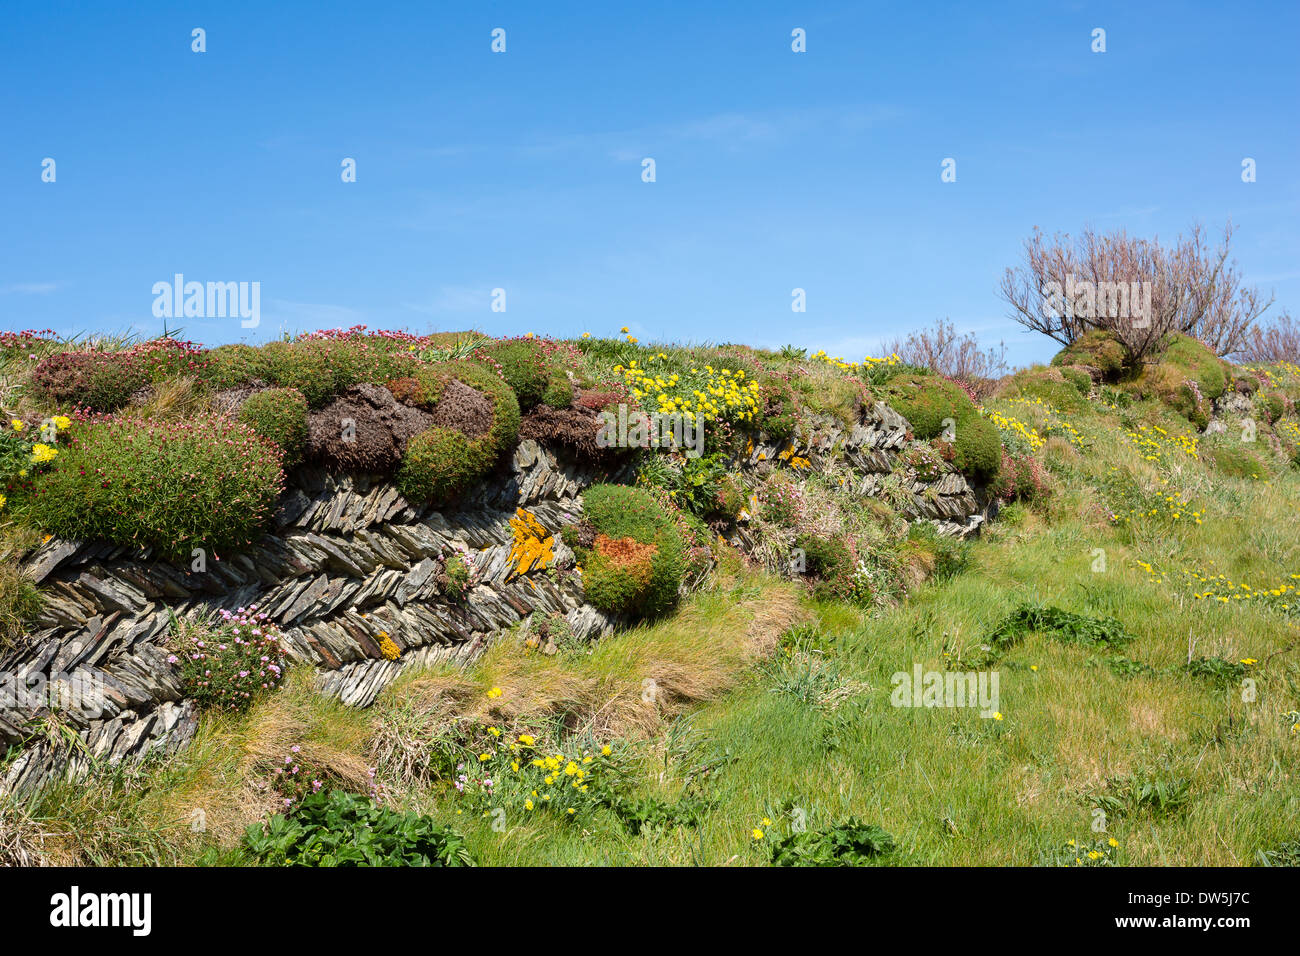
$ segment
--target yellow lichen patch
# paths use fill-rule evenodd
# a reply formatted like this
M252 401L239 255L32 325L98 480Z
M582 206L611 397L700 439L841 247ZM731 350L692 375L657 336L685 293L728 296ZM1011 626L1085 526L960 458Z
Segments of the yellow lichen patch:
M520 507L510 522L514 535L514 542L508 559L514 567L514 573L521 575L533 570L548 568L554 561L554 538L537 519L534 515Z
M382 631L378 633L379 640L379 649L384 658L391 661L400 657L401 652L399 648L386 631Z

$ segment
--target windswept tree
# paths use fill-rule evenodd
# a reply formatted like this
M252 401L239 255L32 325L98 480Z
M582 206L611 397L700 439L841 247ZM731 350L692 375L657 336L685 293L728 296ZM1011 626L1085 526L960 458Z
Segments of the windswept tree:
M1257 288L1244 286L1235 260L1229 258L1233 227L1229 221L1219 244L1211 249L1199 224L1168 248L1155 239L1130 238L1123 230L1102 235L1088 228L1076 239L1061 233L1048 240L1038 228L1025 245L1025 261L1020 267L1007 269L999 289L1016 321L1067 346L1092 328L1113 333L1135 363L1156 350L1169 332L1180 332L1199 339L1221 356L1244 349L1254 323L1273 302L1272 295L1265 300Z
M931 328L910 332L905 339L897 338L884 346L884 354L895 354L908 364L926 367L939 374L969 383L984 379L998 378L1007 371L1005 343L1000 343L997 349L982 350L973 332L959 337L950 319L939 319Z
M1251 328L1243 348L1238 351L1234 357L1241 361L1258 364L1272 364L1280 362L1300 363L1300 323L1293 319L1286 311L1266 324L1257 324Z

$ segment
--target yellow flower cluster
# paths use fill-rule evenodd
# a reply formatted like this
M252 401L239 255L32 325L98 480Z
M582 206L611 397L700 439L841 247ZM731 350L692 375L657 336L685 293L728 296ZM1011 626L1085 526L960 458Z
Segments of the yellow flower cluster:
M1009 404L1026 406L1041 410L1047 417L1045 427L1048 432L1059 431L1069 443L1080 449L1085 447L1083 436L1074 425L1069 422L1055 406L1039 397L1017 397L1002 400Z
M513 531L514 541L508 560L514 565L515 573L521 575L535 569L546 569L554 560L554 537L531 513L520 507L509 523Z
M617 365L613 371L621 375L635 398L655 403L658 413L698 416L707 422L720 420L747 421L752 419L759 406L760 383L747 377L743 368L735 371L711 366L692 367L686 375L666 368L668 357L662 352L649 357L646 367L634 360L627 366Z
M558 788L568 787L577 793L586 794L589 790L587 779L591 772L594 755L587 750L569 757L563 752L539 755L529 762L530 766L537 769L543 775L541 787L531 790L530 795L524 802L524 811L532 811L537 805L533 798L547 804L560 795ZM536 741L532 735L520 734L517 744L512 744L509 749L515 753L520 747L533 748ZM613 751L607 743L600 748L600 755L607 758ZM510 766L513 773L521 773L520 760L512 760ZM577 812L573 806L564 811L570 816Z
M71 427L72 422L69 417L62 415L57 415L47 420L47 424L53 424L59 432ZM19 419L10 419L10 425L13 431L19 433L25 431L27 427L23 421Z
M1174 521L1191 520L1198 525L1203 524L1204 510L1191 510L1187 507L1190 502L1188 498L1178 498L1172 495L1160 496L1155 506L1145 510L1131 509L1126 514L1112 513L1111 520L1115 525L1130 523L1134 518L1153 517L1163 517Z
M53 459L58 455L58 451L54 447L41 443L36 443L32 449L31 461L35 464L41 464L49 461Z
M1131 508L1125 512L1113 511L1110 516L1112 523L1116 525L1131 523L1134 518L1158 517L1172 521L1191 521L1200 526L1207 512L1204 508L1198 510L1190 508L1191 498L1184 495L1165 494L1157 492L1153 497L1146 497L1146 504L1139 508ZM1110 470L1110 476L1118 476L1120 471L1113 466ZM1167 489L1169 483L1168 479L1160 479L1159 484Z
M1113 837L1109 837L1104 843L1098 839L1090 848L1085 850L1073 839L1067 841L1066 847L1078 853L1074 860L1074 866L1104 866L1110 859L1111 852L1119 847L1119 842Z
M822 349L810 356L812 360L825 362L843 371L854 372L875 367L880 365L893 366L900 364L902 360L896 353L884 358L879 358L867 356L860 362L849 362L840 357L831 357Z
M1261 602L1283 611L1291 611L1293 606L1300 610L1300 601L1296 599L1300 574L1291 574L1288 582L1282 582L1272 587L1258 588L1242 582L1235 582L1222 573L1217 574L1187 569L1179 569L1177 573L1185 586L1192 590L1192 597L1197 600L1208 600L1227 605L1235 601L1250 601ZM1148 562L1136 561L1137 566L1147 573L1149 582L1153 584L1164 584L1169 576Z
M1133 429L1124 432L1125 437L1136 447L1146 460L1161 463L1166 463L1165 453L1170 450L1180 452L1193 459L1198 459L1198 437L1183 434L1173 435L1159 426L1140 423Z
M1039 435L1036 428L1020 420L990 409L984 409L983 413L1000 431L1018 434L1027 441L1033 450L1038 450L1046 444L1046 440Z

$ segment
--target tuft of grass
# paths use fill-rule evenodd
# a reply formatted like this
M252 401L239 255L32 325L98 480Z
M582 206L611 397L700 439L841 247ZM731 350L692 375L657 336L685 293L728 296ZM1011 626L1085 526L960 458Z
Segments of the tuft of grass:
M15 564L0 560L0 655L21 640L40 611L42 602L39 592L34 584L22 576Z

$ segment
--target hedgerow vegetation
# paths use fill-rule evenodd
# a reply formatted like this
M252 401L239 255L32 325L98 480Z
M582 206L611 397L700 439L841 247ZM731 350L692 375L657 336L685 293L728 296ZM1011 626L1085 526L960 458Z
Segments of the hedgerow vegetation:
M431 423L407 443L391 475L409 499L451 507L527 434L630 468L630 484L594 484L561 538L576 554L588 600L628 625L594 644L559 639L544 653L530 629L504 635L467 668L410 669L365 711L319 695L306 668L243 698L237 661L223 663L196 741L187 751L32 795L9 818L41 834L41 852L53 862L315 864L1192 865L1294 864L1300 759L1300 474L1300 368L1288 361L1236 366L1185 333L1165 334L1138 358L1106 330L1082 332L1051 363L992 380L952 380L893 356L853 362L791 348L643 345L629 335L556 341L346 331L259 347L139 349L137 343L63 343L39 332L1 335L3 535L12 555L48 534L101 537L188 556L190 546L237 548L263 528L310 418L357 384L380 386ZM878 401L907 417L913 439L869 498L847 469L800 458L793 440L812 424L854 423ZM706 423L702 453L630 454L593 443L598 411L618 407L699 415ZM956 468L973 484L992 517L976 540L958 541L910 514L911 486ZM892 678L917 666L930 673L998 670L999 709L891 707ZM114 391L91 358L41 364L64 353L134 355L135 388ZM40 594L14 585L0 618L17 640ZM304 790L276 775L288 754L310 785ZM206 808L206 830L186 826L194 806ZM182 378L196 401L166 399ZM779 449L758 468L759 448Z

